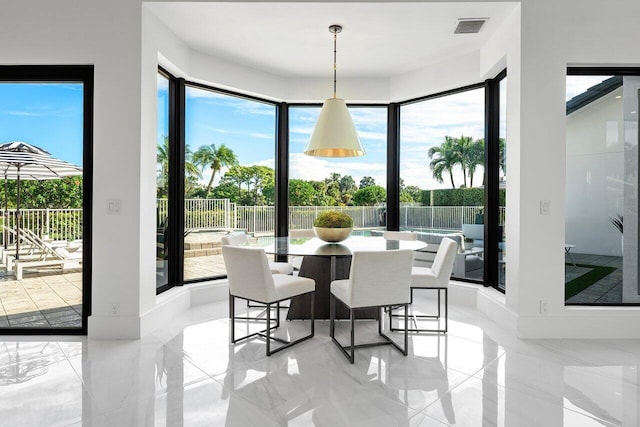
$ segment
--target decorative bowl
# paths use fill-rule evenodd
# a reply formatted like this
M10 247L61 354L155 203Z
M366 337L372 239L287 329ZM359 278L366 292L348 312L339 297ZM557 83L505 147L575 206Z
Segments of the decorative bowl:
M335 228L317 227L313 227L315 233L318 238L324 241L332 243L340 242L348 238L352 232L353 228Z

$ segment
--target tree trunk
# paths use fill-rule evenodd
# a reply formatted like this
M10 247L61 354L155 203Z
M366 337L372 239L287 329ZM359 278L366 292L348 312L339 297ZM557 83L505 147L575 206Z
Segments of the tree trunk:
M455 190L455 185L454 183L452 170L449 171L450 175L450 178L453 190L454 188Z
M212 168L212 175L209 182L207 186L206 192L206 196L204 197L208 198L212 185L215 175L216 170Z

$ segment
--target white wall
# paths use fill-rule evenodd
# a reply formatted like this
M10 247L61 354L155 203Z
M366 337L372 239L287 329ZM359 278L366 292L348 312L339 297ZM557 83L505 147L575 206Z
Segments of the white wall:
M281 79L221 62L184 49L183 43L144 14L140 0L55 0L4 0L0 17L0 60L6 64L95 64L94 189L93 302L88 334L94 337L137 337L153 326L146 319L159 319L151 313L159 306L155 294L153 221L155 205L155 68L158 56L169 62L162 64L189 77L282 99L324 99L324 83L296 81L293 87L284 84ZM564 308L564 262L566 157L564 95L567 64L640 65L640 28L636 22L640 12L640 2L633 0L526 0L476 58L468 57L467 69L451 76L456 85L478 82L506 62L508 69L508 95L507 130L509 175L507 186L507 286L506 305L493 306L493 310L506 309L522 337L640 336L637 326L640 316L636 308ZM374 79L344 92L351 99L398 100L415 84L419 93L446 86L441 73L420 70L384 83ZM106 202L110 199L122 199L122 215L106 215ZM539 215L539 200L551 200L551 215ZM540 301L547 301L548 312L540 314ZM444 70L462 59L456 57ZM114 305L120 314L110 314Z
M140 143L140 28L140 3L123 0L104 1L94 0L61 0L53 2L46 0L5 0L2 4L0 19L0 61L4 64L95 64L94 133L93 244L93 284L91 331L120 336L138 336L136 317L140 311ZM108 199L122 200L122 215L107 215L106 208ZM116 316L110 315L112 307L120 313ZM96 318L99 325L92 327Z
M565 125L565 82L567 64L640 64L640 51L637 46L640 35L637 19L640 14L640 3L635 1L569 0L558 2L549 0L522 2L520 98L520 158L517 164L509 164L510 172L517 170L520 176L519 190L520 196L518 218L521 226L517 228L515 236L509 235L510 242L518 244L517 301L508 302L518 317L518 330L522 337L593 337L638 336L640 332L636 326L640 317L637 309L575 308L564 306L564 261L562 250L564 242L566 162ZM540 215L539 200L551 200L551 215ZM540 301L547 301L547 313L540 313ZM509 222L513 215L508 195L507 205Z
M622 87L587 105L567 116L566 144L567 149L566 218L566 242L577 245L571 252L615 256L622 256L621 235L611 224L609 218L624 213L623 195L624 187L624 156L623 117L622 98L615 98L622 95Z

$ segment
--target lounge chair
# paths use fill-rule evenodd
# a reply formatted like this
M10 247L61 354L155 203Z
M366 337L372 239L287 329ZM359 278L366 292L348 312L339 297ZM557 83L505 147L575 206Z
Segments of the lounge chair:
M49 243L42 240L39 236L29 229L21 229L21 240L36 249L32 254L26 255L21 255L21 258L16 260L15 256L7 255L6 264L8 272L13 270L15 265L15 273L17 280L22 280L23 276L23 270L27 268L57 266L64 268L75 268L79 267L83 257L82 250L77 248L74 252L70 252L66 247L57 247Z

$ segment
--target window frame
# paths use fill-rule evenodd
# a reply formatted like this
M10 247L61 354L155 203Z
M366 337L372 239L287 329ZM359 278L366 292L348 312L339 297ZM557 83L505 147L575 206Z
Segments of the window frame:
M347 107L382 107L387 109L387 229L397 231L399 227L400 204L399 200L400 166L400 107L409 104L481 88L485 88L485 142L496 139L494 143L485 143L485 158L498 157L498 153L486 152L498 146L499 128L488 133L489 123L499 123L499 81L506 76L506 68L492 79L436 93L391 103L350 103ZM198 88L240 98L273 105L276 109L275 146L275 189L276 190L274 236L279 237L288 235L288 192L289 170L289 109L300 107L320 107L322 103L297 103L279 102L226 89L182 79L176 79L182 82L182 91L177 94L183 100L174 99L176 116L180 118L174 126L180 130L178 137L182 160L179 169L174 168L174 173L180 173L182 193L182 200L184 200L184 160L185 98L186 86ZM485 190L485 241L495 253L490 255L485 252L484 276L482 280L456 278L456 280L493 287L501 292L497 284L498 260L498 243L496 234L498 229L498 213L499 171L488 172L488 165L484 168L486 185ZM181 215L181 221L174 220L172 239L179 241L170 248L170 272L172 259L182 266L184 262L183 254L184 240L181 231L184 227L184 213L175 212L176 217ZM225 275L199 278L185 281L183 267L178 267L173 267L175 286L200 282L215 279L225 279ZM496 204L495 208L490 209L491 213L486 210L490 203ZM488 96L487 87L491 88L491 96ZM488 189L495 187L495 191ZM173 223L170 217L169 224Z
M640 67L621 67L583 66L567 66L566 71L566 77L571 76L594 76L601 75L605 76L609 75L622 76L636 76L640 77ZM636 307L640 306L640 303L626 303L622 302L618 303L567 303L566 298L563 299L564 307ZM638 190L640 193L640 180L639 178L638 186ZM639 231L638 242L640 242L640 226ZM566 135L565 137L565 145L566 143Z
M0 65L0 82L28 83L32 82L61 83L77 82L83 84L83 201L82 205L83 213L83 232L82 301L81 327L77 328L0 328L0 335L87 335L88 319L91 313L92 287L91 283L92 271L92 226L93 162L93 122L94 86L94 65Z

